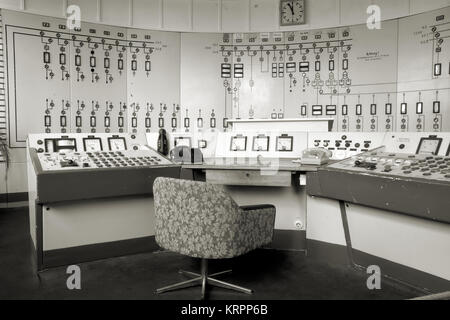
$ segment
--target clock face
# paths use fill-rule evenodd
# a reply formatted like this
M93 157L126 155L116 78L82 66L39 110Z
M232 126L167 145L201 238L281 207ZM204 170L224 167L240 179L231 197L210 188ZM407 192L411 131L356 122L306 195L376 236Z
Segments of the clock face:
M280 0L280 23L282 26L303 24L305 16L304 17L305 12L304 5L304 0Z

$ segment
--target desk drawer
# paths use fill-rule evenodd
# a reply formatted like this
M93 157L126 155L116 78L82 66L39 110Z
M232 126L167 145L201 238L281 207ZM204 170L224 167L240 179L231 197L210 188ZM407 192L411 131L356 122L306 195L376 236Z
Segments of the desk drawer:
M291 187L291 171L284 171L272 172L262 172L258 170L253 170L249 171L243 170L206 170L206 181L213 184L232 185L255 186L268 186ZM262 175L264 173L267 175Z

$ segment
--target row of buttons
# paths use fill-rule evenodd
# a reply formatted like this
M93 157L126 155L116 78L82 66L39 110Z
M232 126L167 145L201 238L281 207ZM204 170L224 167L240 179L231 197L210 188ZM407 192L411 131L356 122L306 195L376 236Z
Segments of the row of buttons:
M342 146L343 142L343 141L336 140L334 145L336 148L340 148ZM322 147L328 148L331 144L331 142L327 140L324 140L322 144L324 146ZM352 145L351 141L345 141L344 147L345 146L346 148L350 148ZM370 147L370 142L364 142L364 147L365 149L369 149ZM320 140L316 140L314 143L315 148L316 147L319 147L321 142ZM354 144L354 148L358 149L361 148L361 144L357 142L357 143Z
M416 171L421 172L423 176L430 176L433 174L442 174L446 178L450 179L450 158L436 157L427 157L426 159L422 159L415 162L410 166L406 166L402 168L404 174L408 175Z
M87 153L96 166L100 168L105 167L116 167L139 166L143 166L158 165L162 160L155 156L148 156L126 157L123 153L119 152L97 152L95 153Z

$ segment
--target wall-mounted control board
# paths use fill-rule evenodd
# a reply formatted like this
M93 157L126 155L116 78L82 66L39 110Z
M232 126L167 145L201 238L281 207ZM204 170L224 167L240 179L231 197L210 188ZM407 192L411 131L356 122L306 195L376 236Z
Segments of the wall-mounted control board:
M8 118L10 147L23 149L28 133L76 133L89 132L93 134L114 132L135 134L156 131L161 127L168 129L180 128L179 83L180 33L132 29L82 22L81 27L72 30L66 27L66 20L6 10L1 9L4 35L3 40L8 71L7 98L9 109ZM170 79L170 86L161 78Z
M66 20L2 9L4 61L5 69L5 96L8 142L14 153L12 160L22 164L10 166L8 184L23 184L26 140L30 133L156 133L161 129L171 132L200 133L231 130L229 119L253 120L260 119L273 120L330 118L334 120L332 132L444 132L450 130L449 41L450 6L441 9L384 22L381 29L369 30L366 25L343 26L336 28L280 32L220 33L184 33L134 29L83 22L80 29L68 30ZM192 146L201 148L206 156L213 156L211 141L206 138L193 138ZM21 191L26 186L14 186L14 190ZM291 128L277 128L278 131L291 131Z
M438 132L450 130L449 111L449 64L450 54L448 26L450 22L450 6L433 11L385 21L380 29L369 29L365 24L323 29L276 32L265 32L182 35L182 48L190 48L183 53L182 61L184 74L181 87L182 103L201 103L193 91L202 92L206 85L213 94L203 95L202 99L210 104L219 101L224 106L226 119L270 119L331 117L335 120L333 131L364 132ZM201 46L203 50L193 50L193 46Z

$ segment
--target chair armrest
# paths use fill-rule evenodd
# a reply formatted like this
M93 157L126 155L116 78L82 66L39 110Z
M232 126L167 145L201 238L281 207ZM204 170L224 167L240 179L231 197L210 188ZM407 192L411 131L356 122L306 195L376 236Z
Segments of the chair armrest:
M252 249L260 247L268 244L272 242L275 222L276 212L275 206L271 205L263 204L265 205L255 205L239 207L241 214L241 222L243 225L243 230L246 230L246 235L250 240L247 241L251 244Z

